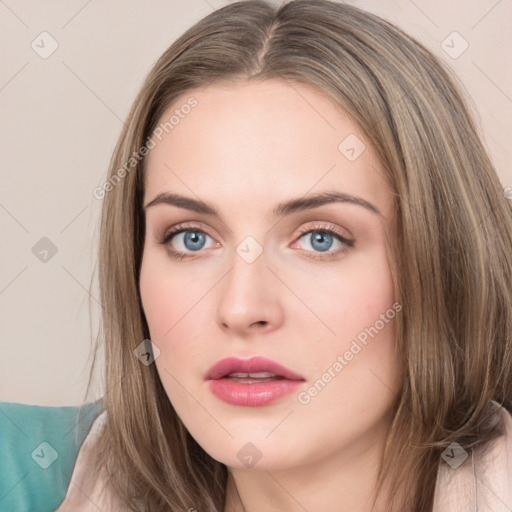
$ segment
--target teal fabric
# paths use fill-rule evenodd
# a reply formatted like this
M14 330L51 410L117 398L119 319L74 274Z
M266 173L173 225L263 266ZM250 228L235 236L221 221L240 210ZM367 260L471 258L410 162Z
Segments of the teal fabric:
M100 400L79 406L51 407L0 401L0 512L54 512L65 497L79 449L93 421L101 411Z

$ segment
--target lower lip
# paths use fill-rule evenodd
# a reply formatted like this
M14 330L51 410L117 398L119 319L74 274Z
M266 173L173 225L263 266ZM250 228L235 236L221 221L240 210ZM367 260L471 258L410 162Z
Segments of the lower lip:
M295 391L303 384L303 381L284 379L279 379L258 383L240 383L225 378L208 381L211 392L225 402L233 405L254 407L267 405L277 400L282 397Z

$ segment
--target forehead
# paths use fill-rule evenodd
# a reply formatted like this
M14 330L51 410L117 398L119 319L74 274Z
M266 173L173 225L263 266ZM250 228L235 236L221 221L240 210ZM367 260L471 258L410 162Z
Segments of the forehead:
M370 143L349 116L326 95L308 86L276 80L269 80L261 82L243 82L232 85L212 85L184 93L169 106L157 124L153 139L156 145L147 156L144 205L159 193L170 191L212 199L222 209L223 204L261 206L270 202L274 203L286 197L333 189L360 196L379 204L383 213L389 206L390 199L381 165Z

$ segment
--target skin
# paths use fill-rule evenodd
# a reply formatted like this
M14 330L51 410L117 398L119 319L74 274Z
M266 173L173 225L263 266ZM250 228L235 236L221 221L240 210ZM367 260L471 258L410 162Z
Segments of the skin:
M374 324L396 302L385 237L392 237L392 195L384 177L384 171L370 144L350 118L326 96L306 86L271 80L260 82L244 82L189 91L176 100L162 117L163 122L192 96L199 102L148 154L143 205L162 192L172 192L210 203L220 212L220 219L163 203L146 209L146 235L140 280L141 297L152 340L161 351L155 363L167 395L187 429L206 452L229 468L226 512L313 511L370 511L379 463L390 422L390 409L403 383L395 347L395 320L390 320L335 376L307 405L300 402L295 392L261 408L229 405L211 393L204 377L211 366L223 357L263 355L284 365L306 378L299 391L307 391L347 351L358 334ZM357 204L337 202L275 218L271 212L275 205L285 200L324 191L341 192L362 198L377 207L381 216ZM199 252L180 233L165 246L159 243L169 228L185 221L208 233ZM320 225L336 228L342 236L355 240L352 248L333 237L330 251L324 253L310 241ZM351 162L337 147L349 134L355 134L367 147L358 158ZM250 234L264 250L254 262L248 263L235 252L238 245ZM262 456L250 469L237 456L237 452L250 441ZM169 248L193 256L180 260L170 257ZM385 510L381 498L373 512ZM301 235L300 228L316 231ZM325 260L313 258L330 253Z

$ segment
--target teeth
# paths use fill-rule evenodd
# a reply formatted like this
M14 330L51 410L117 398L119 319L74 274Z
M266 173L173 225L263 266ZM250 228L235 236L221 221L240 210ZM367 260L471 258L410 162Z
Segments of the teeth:
M243 372L233 372L228 375L228 377L239 378L268 378L275 377L277 376L273 374L268 372L242 373Z

